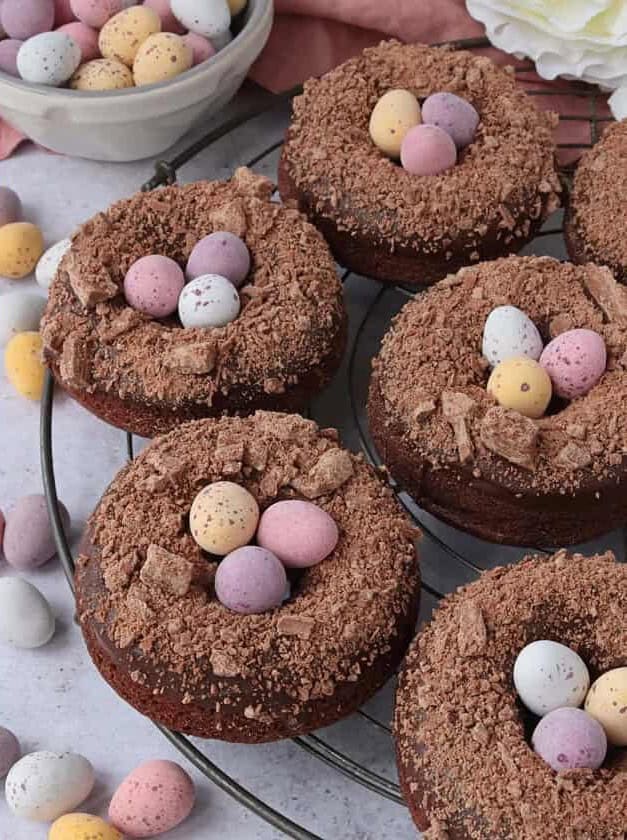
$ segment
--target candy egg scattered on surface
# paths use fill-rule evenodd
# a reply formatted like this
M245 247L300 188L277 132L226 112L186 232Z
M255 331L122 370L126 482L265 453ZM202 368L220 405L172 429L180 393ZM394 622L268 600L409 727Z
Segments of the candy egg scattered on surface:
M49 829L48 840L123 840L122 834L115 828L97 816L82 813L64 814L58 818Z
M34 269L44 250L44 242L42 234L38 227L28 222L15 222L0 227L0 275L14 279L20 279L29 275Z
M179 298L185 284L185 280L183 272L176 262L168 257L157 255L149 255L138 260L132 264L126 274L124 282L124 291L126 299L130 306L146 314L156 318L166 317L176 311Z
M235 287L239 288L247 277L251 262L249 250L241 238L227 231L217 231L203 238L196 244L191 253L186 266L186 276L191 279L210 274L220 275L227 278Z
M184 35L183 39L187 45L192 50L193 62L193 66L200 64L212 57L216 54L216 50L212 43L206 38L196 33L191 32Z
M456 164L457 156L455 144L447 133L435 126L427 125L418 125L408 131L403 140L400 153L401 163L404 169L412 175L429 176L438 175L452 168Z
M171 830L185 820L192 811L195 800L195 791L193 781L183 768L171 761L153 760L141 764L126 777L115 792L109 807L109 820L124 834L134 838L153 837Z
M46 250L38 262L35 271L36 282L43 289L48 290L55 276L61 261L71 246L71 240L67 238L58 242Z
M99 57L100 53L98 45L98 31L79 21L75 21L59 27L56 31L65 33L75 41L79 47L81 52L81 63L90 61Z
M125 89L134 86L133 74L127 66L114 59L95 59L80 66L69 82L71 89L86 91L109 90Z
M518 655L514 665L513 674L515 688L522 702L530 711L539 716L543 716L556 709L564 707L578 707L584 700L590 683L589 672L584 662L578 654L563 644L548 640L539 640L526 645Z
M179 317L184 327L189 328L215 328L224 326L234 320L238 316L240 309L240 301L238 293L233 284L226 278L220 275L208 274L196 278L187 284L180 295L178 306Z
M20 745L15 735L9 730L0 726L0 778L4 778L10 769L20 757Z
M14 191L9 188L4 186L0 186L0 227L6 225L22 221L22 207L20 198ZM0 42L0 48L5 42Z
M101 29L112 17L133 4L133 0L70 0L71 9L78 20L96 29Z
M57 754L46 750L28 754L18 761L10 770L5 783L6 800L9 807L16 816L40 822L49 822L74 809L89 796L95 782L93 767L87 759L76 753L68 753Z
M515 306L505 305L494 308L486 320L483 334L482 353L492 367L513 356L526 356L536 361L540 358L543 348L543 343L538 329L528 316Z
M328 556L336 547L339 537L338 527L333 518L324 510L311 502L299 500L284 500L273 504L264 511L260 519L257 535L258 544L274 553L286 567L305 568L318 564Z
M161 31L161 21L159 15L152 9L146 6L133 6L120 12L106 22L100 32L99 41L99 47L103 58L115 59L131 68L142 43L151 35Z
M418 125L421 121L420 107L417 99L410 91L402 89L389 90L378 100L370 116L369 127L370 136L375 145L383 152L391 158L398 159L401 153L401 145L404 138L410 129Z
M466 100L449 92L440 92L429 96L422 105L422 115L423 123L436 126L448 133L459 150L473 142L479 122L479 115L473 105Z
M71 8L71 0L54 0L55 15L54 24L55 28L59 28L61 26L74 21L75 20L75 16Z
M17 56L24 41L15 39L7 39L0 41L0 71L4 72L15 77L19 77L19 73L17 65Z
M202 35L210 39L221 35L229 30L231 22L231 14L226 0L171 0L171 10L178 21L188 30Z
M614 746L623 747L627 746L627 667L620 667L609 671L599 677L593 684L586 698L585 705L585 710L600 723L604 730L608 740Z
M55 628L55 621L49 604L40 591L27 581L17 577L1 577L0 582L0 639L16 648L31 649L43 646L52 638Z
M542 718L533 732L531 743L536 753L556 772L580 768L597 769L603 764L607 751L607 739L602 726L586 712L578 708L560 708L552 711Z
M172 13L170 0L144 0L144 5L153 9L159 16L161 20L161 27L163 32L172 32L181 35L185 34L185 29Z
M254 535L259 521L259 509L255 498L243 487L233 482L221 481L208 485L199 492L195 498L190 511L190 529L193 537L197 544L206 551L216 555L223 556L250 542Z
M56 87L68 81L75 72L81 61L81 51L76 41L64 32L46 32L35 36L26 41L19 50L17 57L17 68L22 79L35 84Z
M41 399L44 384L45 370L42 360L42 340L39 332L24 332L16 335L9 341L5 349L4 360L5 373L9 381L20 395L28 399L36 401Z
M246 545L233 551L226 556L219 565L215 577L215 591L219 601L228 608L241 614L259 614L280 606L283 601L287 584L286 572L282 563L272 552L257 546Z
M537 362L525 356L516 356L505 360L495 367L487 383L487 390L497 401L502 407L516 411L530 418L535 419L542 417L548 406L552 395L552 387L550 378L542 366Z
M139 48L133 66L134 81L137 86L147 85L165 81L172 79L191 68L193 61L193 52L180 35L168 32L162 32L149 36Z
M593 388L605 372L607 361L607 354L604 340L597 332L587 329L573 329L560 334L547 345L540 358L540 363L550 376L554 390L558 395L567 399L573 399L583 396Z
M49 561L56 553L55 543L44 495L34 494L21 497L6 516L6 524L2 547L7 562L16 569L23 571L35 569ZM70 516L64 505L60 504L61 514L66 530L70 523Z
M52 30L54 25L55 9L53 0L3 0L0 13L0 21L4 30L10 39L26 40L38 34Z
M0 296L0 346L4 345L19 333L37 331L39 327L39 323L46 304L45 298L33 292L26 292L17 290Z

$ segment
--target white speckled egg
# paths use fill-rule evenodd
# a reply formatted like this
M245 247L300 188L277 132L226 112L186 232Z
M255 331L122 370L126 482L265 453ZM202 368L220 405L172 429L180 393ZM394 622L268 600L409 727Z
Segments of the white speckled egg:
M45 298L35 292L25 292L17 290L0 296L0 346L4 345L19 333L38 330L41 317L46 304Z
M524 647L515 661L513 677L516 690L523 704L532 712L541 717L556 709L566 707L579 707L585 699L590 683L589 672L584 662L578 654L563 644L548 640L538 640Z
M240 309L240 301L238 292L232 283L223 276L214 274L200 276L187 284L183 289L179 298L178 307L179 317L184 327L189 328L201 328L222 327L234 320L238 316Z
M7 776L5 787L6 800L9 807L16 816L40 822L52 822L63 814L71 811L89 796L95 781L93 768L90 762L81 755L69 752L60 754L47 751L39 751L27 755L14 764Z
M22 79L32 83L55 87L63 84L74 74L81 61L81 51L76 41L63 32L45 32L31 38L22 45L17 56L17 68Z
M487 359L492 367L511 357L524 355L536 361L540 358L543 348L543 343L538 329L528 316L516 306L504 305L493 309L485 322L482 347L483 356Z
M35 273L36 281L43 289L48 290L54 278L59 265L61 261L71 246L71 240L67 238L58 242L46 250L40 259L36 267Z
M229 30L231 22L231 15L227 0L171 0L172 13L188 30L195 32L211 39L222 35Z
M0 639L17 648L37 648L47 643L54 633L55 623L51 609L47 601L37 588L25 580L15 577L2 577L0 581Z

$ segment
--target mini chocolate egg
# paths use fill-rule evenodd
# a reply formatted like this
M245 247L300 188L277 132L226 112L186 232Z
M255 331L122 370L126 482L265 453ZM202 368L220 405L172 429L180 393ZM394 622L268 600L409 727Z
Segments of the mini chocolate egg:
M225 277L237 288L241 286L248 274L251 262L249 250L243 240L229 231L217 231L201 239L194 247L189 257L186 268L186 275L188 279L192 280L203 275L215 274Z
M525 646L518 655L514 664L513 677L515 688L522 702L530 711L539 716L543 716L556 709L563 707L577 707L584 701L590 682L588 670L584 662L576 652L564 645L550 640L537 640Z
M10 769L20 757L20 744L14 734L9 730L0 726L0 778L4 778Z
M600 676L593 684L585 700L585 710L600 723L604 730L610 744L619 747L627 747L627 667L620 667L611 670Z
M0 346L6 345L15 335L25 332L38 331L39 323L46 304L45 298L36 293L17 290L0 296Z
M75 16L71 8L71 0L54 0L55 13L54 24L55 28L58 28L68 23L75 21Z
M427 125L417 125L410 129L405 136L401 145L400 157L403 168L411 174L422 176L432 176L441 174L455 166L457 155L455 144L447 133L435 126Z
M483 334L482 353L493 368L505 360L514 356L526 356L536 361L540 358L543 348L543 343L538 329L528 316L515 306L505 305L494 308L486 320Z
M0 227L9 224L22 221L22 205L19 197L14 191L7 187L0 186ZM8 42L0 42L0 47L4 44Z
M607 362L607 355L604 339L596 332L589 329L573 329L560 334L547 345L540 358L540 363L550 376L555 393L567 399L573 399L584 396L593 388L604 374Z
M55 628L55 620L48 602L39 590L27 581L16 577L1 577L0 582L0 640L16 648L31 649L43 646L52 638Z
M223 556L250 542L256 531L259 519L259 509L255 498L242 486L230 481L219 481L206 486L195 497L190 512L190 531L197 544L206 551L214 555Z
M211 39L224 33L229 30L231 22L231 14L226 0L171 0L171 8L174 15L185 28Z
M109 819L117 829L132 838L140 838L153 837L171 830L185 820L192 811L195 800L195 791L193 781L184 769L174 762L163 760L153 760L141 764L124 779L113 795L109 808Z
M227 0L229 7L230 12L232 16L235 16L241 12L246 6L247 0Z
M17 67L21 78L28 82L52 87L56 87L68 81L79 65L81 60L81 52L77 43L68 35L62 32L45 32L28 39L19 50L17 57Z
M148 85L170 80L191 68L193 61L193 52L180 35L168 32L162 32L149 36L140 47L133 64L133 73L135 84L139 86Z
M36 282L43 289L48 290L53 281L61 261L71 246L71 240L67 238L58 242L46 250L38 262L35 271Z
M258 546L247 545L230 552L219 564L215 577L215 590L217 598L223 605L240 614L259 614L280 606L283 601L287 584L287 579L285 569L280 560L270 551Z
M161 31L161 21L159 15L150 7L137 5L121 11L105 23L100 32L99 41L99 47L103 58L115 59L131 68L142 43L151 35Z
M28 754L19 760L10 770L5 783L5 793L8 806L16 816L40 822L50 822L71 811L87 798L93 789L95 779L92 764L81 755L69 752L58 754L46 750Z
M193 66L200 64L212 57L216 54L216 49L210 41L197 33L189 32L183 36L183 40L192 51L193 61Z
M49 829L48 840L123 840L122 833L99 817L83 813L64 814L58 818Z
M21 571L27 571L40 567L56 555L56 548L46 503L45 496L38 494L21 497L6 516L6 526L2 545L5 558L12 567ZM69 529L70 517L64 505L60 504L61 516L65 529Z
M81 64L90 61L99 57L100 53L98 43L98 31L79 21L75 21L59 27L56 31L63 32L72 38L79 46L81 53Z
M421 119L420 107L417 99L410 91L402 89L395 89L389 91L379 98L371 113L369 124L369 130L370 136L375 145L388 156L394 159L399 159L401 152L401 144L408 131L420 123Z
M542 366L537 362L526 356L515 356L505 360L495 367L487 383L487 390L497 401L502 407L516 411L523 415L533 419L542 417L551 400L552 392L551 380Z
M233 284L226 278L220 275L208 274L196 278L188 283L183 290L179 299L178 307L179 317L184 327L189 328L215 328L224 326L237 318L240 310L240 301L238 293Z
M448 133L459 150L473 142L479 122L479 114L471 103L452 93L446 92L434 93L426 99L422 106L423 123L436 126Z
M184 287L185 281L183 272L176 262L168 257L157 255L149 255L134 262L126 273L124 284L124 291L126 299L130 306L139 311L156 318L166 317L176 311L179 298Z
M334 551L339 538L338 528L333 518L324 510L311 502L299 500L284 500L273 504L264 511L260 519L257 536L258 544L274 553L287 568L305 568L318 564Z
M24 332L16 335L9 341L5 349L4 358L4 364L6 376L18 393L25 398L36 401L41 399L44 384L45 370L42 360L42 340L39 332Z
M20 279L31 274L44 250L44 242L42 234L39 228L33 224L25 222L15 222L0 227L0 275L14 279Z
M54 25L55 9L53 0L3 0L0 15L0 20L3 28L9 38L23 40L29 39L36 35L52 30Z
M114 59L95 59L85 64L81 65L70 80L69 84L72 89L85 91L114 90L129 88L134 86L134 80L131 70L125 65Z
M0 41L0 71L19 78L19 72L17 66L17 56L24 41L15 39L8 39Z
M556 772L580 768L597 769L603 764L607 751L607 739L602 726L591 716L580 708L566 708L555 709L543 717L534 730L531 741L534 751Z
M186 30L172 13L170 0L144 0L144 5L153 9L159 16L161 20L161 28L163 32L172 32L181 35L185 34Z
M101 29L111 18L125 9L133 5L134 0L70 0L71 8L76 18L87 25L96 29Z

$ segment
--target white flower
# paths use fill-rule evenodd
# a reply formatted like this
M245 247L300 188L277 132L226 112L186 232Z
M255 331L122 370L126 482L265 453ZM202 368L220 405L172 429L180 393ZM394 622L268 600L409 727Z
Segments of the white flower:
M549 80L559 76L586 81L612 90L627 85L627 0L466 0L470 15L485 24L488 36L494 45L521 58L528 57L534 61L540 76Z

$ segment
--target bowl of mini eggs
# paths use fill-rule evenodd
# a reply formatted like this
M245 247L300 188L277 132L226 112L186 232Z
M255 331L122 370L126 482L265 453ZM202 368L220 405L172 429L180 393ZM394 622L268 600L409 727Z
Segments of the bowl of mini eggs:
M193 125L215 113L233 97L268 39L273 17L272 0L2 0L0 11L0 115L27 136L53 151L99 160L130 161L158 155L179 140Z

